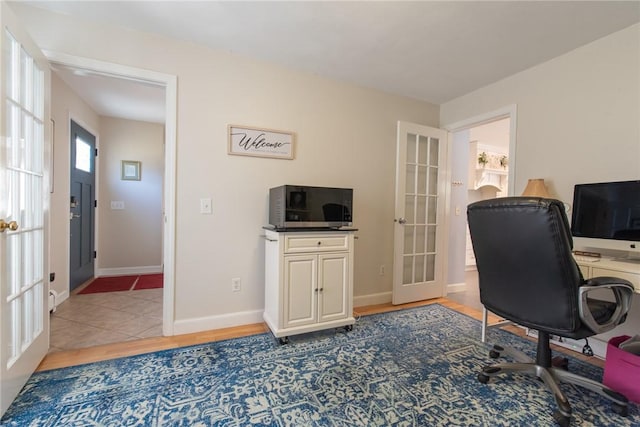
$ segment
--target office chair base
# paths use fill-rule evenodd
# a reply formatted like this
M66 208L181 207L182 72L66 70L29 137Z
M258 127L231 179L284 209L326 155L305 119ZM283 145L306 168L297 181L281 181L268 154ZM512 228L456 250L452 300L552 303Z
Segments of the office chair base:
M567 398L560 388L559 383L562 382L577 385L597 393L611 401L613 411L622 416L628 416L628 398L593 380L579 376L562 368L539 366L529 357L515 349L507 349L495 345L492 352L511 354L519 363L500 363L484 367L477 377L478 381L484 384L488 383L491 377L507 373L527 374L538 377L554 395L558 409L554 414L554 418L560 426L568 426L571 418L571 407Z

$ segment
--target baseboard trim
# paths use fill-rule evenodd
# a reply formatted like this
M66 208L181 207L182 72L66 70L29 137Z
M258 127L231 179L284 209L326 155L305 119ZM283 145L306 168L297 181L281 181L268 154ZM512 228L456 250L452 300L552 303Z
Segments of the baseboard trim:
M463 292L467 290L466 282L463 282L459 283L447 284L447 294L452 293Z
M96 273L96 277L115 276L131 275L146 274L155 274L163 272L162 265L156 266L140 266L132 267L110 268L105 268L97 269Z
M390 303L392 300L392 292L384 292L382 293L372 294L361 296L355 296L353 299L353 303L354 307L359 307L371 305Z
M245 325L259 323L263 323L263 310L254 310L220 315L180 320L174 321L173 330L174 335L179 335L204 331Z

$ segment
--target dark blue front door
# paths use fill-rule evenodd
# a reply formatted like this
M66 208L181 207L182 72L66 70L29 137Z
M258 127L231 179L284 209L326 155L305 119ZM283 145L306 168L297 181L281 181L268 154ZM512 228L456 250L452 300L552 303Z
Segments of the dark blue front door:
M70 144L71 148L70 171L70 291L93 277L94 273L94 258L95 242L94 238L95 222L94 202L95 198L95 136L90 133L71 120Z

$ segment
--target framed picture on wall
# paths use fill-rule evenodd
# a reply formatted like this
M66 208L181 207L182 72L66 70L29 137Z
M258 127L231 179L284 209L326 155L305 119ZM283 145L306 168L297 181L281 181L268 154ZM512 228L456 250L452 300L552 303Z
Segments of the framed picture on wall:
M287 159L294 159L294 154L295 134L291 132L266 129L235 125L228 125L228 154L235 155Z
M123 160L121 163L121 180L130 180L137 181L141 180L141 162L137 161Z

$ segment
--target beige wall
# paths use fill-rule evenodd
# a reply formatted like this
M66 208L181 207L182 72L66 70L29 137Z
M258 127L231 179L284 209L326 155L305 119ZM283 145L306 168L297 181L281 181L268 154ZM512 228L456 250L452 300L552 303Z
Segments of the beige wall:
M192 322L191 329L214 325L217 318L250 313L259 319L264 303L264 249L261 228L267 221L268 188L286 183L354 187L354 225L360 229L355 252L355 295L361 297L382 294L390 300L393 248L393 228L396 121L402 120L434 126L438 124L438 106L341 83L177 41L81 21L18 4L13 5L35 40L44 49L178 75L178 93L176 215L175 316L177 321ZM240 124L294 131L297 135L296 159L292 161L232 156L227 155L227 124ZM201 197L212 197L213 215L203 215L198 212ZM242 292L232 293L230 280L236 276L242 279ZM379 276L379 266L385 264L386 276Z
M69 218L70 206L69 202L70 180L70 167L69 163L70 155L70 118L97 136L100 122L99 117L87 104L60 79L52 72L52 102L51 111L55 126L53 155L54 159L54 176L53 181L54 189L50 201L50 259L49 272L55 272L56 277L50 288L57 292L61 298L66 298L69 288Z
M529 178L545 178L552 196L572 203L573 185L581 183L640 179L640 23L628 28L575 50L567 54L447 103L441 106L441 122L443 126L486 113L511 104L517 104L517 149L515 165L515 194L521 194ZM627 322L612 331L598 337L601 342L612 336L624 334L635 335L640 321L640 296L636 295Z
M160 272L162 264L162 191L164 168L164 126L160 124L150 123L106 117L100 117L100 138L98 190L98 237L97 241L98 263L98 276L127 273ZM121 160L141 161L141 181L121 180ZM124 202L124 210L115 210L111 208L111 201Z
M640 179L640 23L577 49L569 53L442 105L440 122L443 126L493 111L508 105L517 104L517 146L515 164L511 162L510 167L515 167L514 194L521 194L529 178L545 178L552 194L568 203L572 203L573 185L577 183Z

